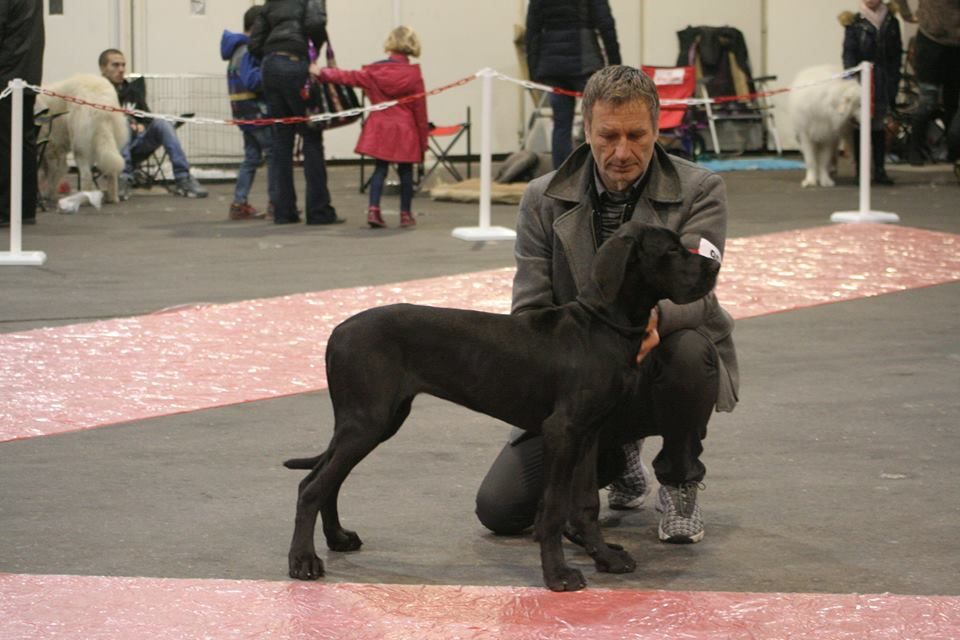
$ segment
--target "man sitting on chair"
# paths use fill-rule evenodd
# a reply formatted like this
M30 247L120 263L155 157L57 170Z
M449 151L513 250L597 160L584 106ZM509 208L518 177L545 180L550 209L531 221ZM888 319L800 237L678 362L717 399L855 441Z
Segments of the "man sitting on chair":
M172 164L175 181L173 192L183 197L204 198L209 194L190 173L190 167L173 125L163 119L130 118L131 133L128 143L121 151L126 163L119 182L120 200L128 200L130 187L133 182L133 170L135 161L139 162L148 157L156 149L161 146L166 150ZM145 97L145 90L142 83L132 83L125 79L126 65L124 53L116 49L108 49L99 54L100 73L113 84L117 91L120 105L124 108L150 112Z

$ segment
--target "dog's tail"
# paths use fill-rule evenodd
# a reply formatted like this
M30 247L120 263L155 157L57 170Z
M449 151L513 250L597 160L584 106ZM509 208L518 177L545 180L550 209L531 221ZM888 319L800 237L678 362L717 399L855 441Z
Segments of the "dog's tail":
M314 457L308 458L298 458L286 460L283 464L287 469L313 469L327 457L327 453L325 451L324 453Z

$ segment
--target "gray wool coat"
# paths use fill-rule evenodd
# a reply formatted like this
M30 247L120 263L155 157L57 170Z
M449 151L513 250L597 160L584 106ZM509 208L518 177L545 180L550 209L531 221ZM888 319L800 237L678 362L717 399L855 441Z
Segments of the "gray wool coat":
M519 209L515 250L517 268L513 288L512 312L568 303L576 298L590 277L592 262L597 249L588 181L594 179L594 161L588 145L581 145L559 169L531 182L525 191ZM698 250L702 237L723 252L726 238L727 210L725 186L720 176L695 164L669 155L658 144L648 170L650 174L633 214L633 219L668 228L678 233L685 247ZM720 305L712 291L701 300L680 306L667 300L659 302L660 332L663 337L680 329L691 329L700 332L714 344L718 355L718 394L716 405L717 411L732 411L738 400L739 375L736 353L732 337L733 319Z

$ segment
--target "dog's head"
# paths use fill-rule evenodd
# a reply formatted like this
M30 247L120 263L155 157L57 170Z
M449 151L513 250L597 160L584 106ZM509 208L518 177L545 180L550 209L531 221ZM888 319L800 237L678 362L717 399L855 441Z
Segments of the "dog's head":
M632 326L645 322L650 309L661 299L668 299L680 305L693 302L713 290L721 263L716 259L699 255L684 247L677 233L665 228L630 220L600 247L593 264L593 280L591 291L585 292L610 311L626 317Z

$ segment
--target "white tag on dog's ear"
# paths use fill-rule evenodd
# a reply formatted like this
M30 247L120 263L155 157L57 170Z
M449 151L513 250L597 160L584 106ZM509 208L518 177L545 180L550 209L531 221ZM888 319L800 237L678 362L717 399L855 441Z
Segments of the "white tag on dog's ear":
M702 256L710 258L722 263L722 255L719 249L715 245L705 238L701 237L697 253Z

